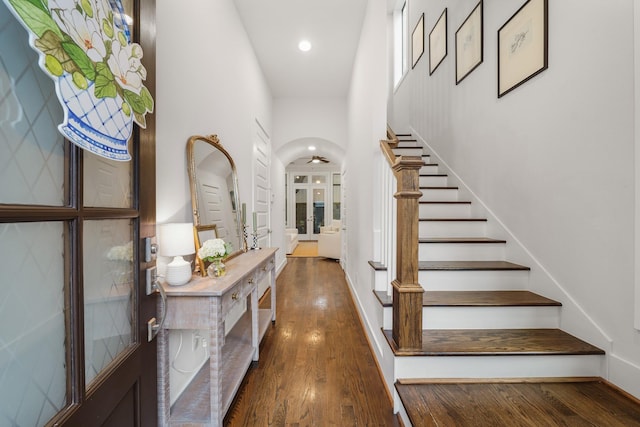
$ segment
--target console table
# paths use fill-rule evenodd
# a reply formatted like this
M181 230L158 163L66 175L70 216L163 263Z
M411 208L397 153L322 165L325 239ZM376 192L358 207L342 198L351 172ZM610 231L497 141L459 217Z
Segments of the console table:
M276 247L256 250L251 250L225 262L228 271L224 277L214 279L195 276L186 285L175 287L163 284L167 297L165 322L158 335L159 422L163 426L199 425L206 426L222 426L224 416L229 408L247 370L252 361L257 361L259 356L259 343L269 326L276 318L275 257ZM209 359L173 405L170 405L169 380L170 361L168 329L208 329ZM249 297L248 310L225 337L224 319L229 310ZM270 275L271 309L258 309L258 282Z

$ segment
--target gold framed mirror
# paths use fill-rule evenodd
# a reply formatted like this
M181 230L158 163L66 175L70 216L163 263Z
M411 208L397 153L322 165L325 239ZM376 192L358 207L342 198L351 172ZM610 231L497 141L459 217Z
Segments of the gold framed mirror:
M227 258L231 258L247 250L247 246L243 231L239 199L238 182L235 164L231 156L223 147L216 135L204 136L196 135L189 138L187 145L187 158L194 228L194 240L197 251L207 239L220 238L232 245L232 252ZM201 275L206 276L206 269L203 261L196 255L197 264Z

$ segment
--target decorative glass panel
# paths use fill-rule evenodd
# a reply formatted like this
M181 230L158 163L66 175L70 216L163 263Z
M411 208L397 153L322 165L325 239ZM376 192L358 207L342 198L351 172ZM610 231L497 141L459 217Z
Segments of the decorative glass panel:
M53 82L38 66L38 55L29 47L27 33L9 11L4 3L0 1L0 199L1 203L46 205L61 206L66 205L64 186L65 172L64 151L65 143L63 138L56 128L63 118L63 112L57 100Z
M133 196L132 189L132 172L133 162L123 162L111 160L94 154L84 150L84 205L92 207L125 208L132 207Z
M129 220L119 220L84 221L83 251L85 326L85 367L86 383L88 384L122 352L134 343L133 327L135 323L133 307L134 290L133 223Z
M0 270L2 274L2 284L0 288L0 426L42 426L66 406L66 375L64 271L64 224L59 222L41 222L37 223L14 223L0 224Z
M294 180L294 182L295 184L308 183L308 178L310 178L306 175L295 175Z

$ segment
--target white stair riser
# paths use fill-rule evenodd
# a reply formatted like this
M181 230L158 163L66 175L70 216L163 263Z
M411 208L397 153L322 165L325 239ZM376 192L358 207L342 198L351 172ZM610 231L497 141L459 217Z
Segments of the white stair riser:
M434 271L420 270L418 276L418 280L421 286L426 290L447 290L451 291L464 290L472 290L476 291L489 290L523 290L527 289L529 276L529 272L524 270L482 271L475 270L467 271Z
M393 151L395 155L400 156L400 155L407 156L417 156L421 157L423 155L423 151L421 147L404 147L402 148L393 148L392 151Z
M437 187L446 186L448 178L445 174L440 176L419 176L419 185L422 187L429 187L427 186Z
M399 145L403 147L421 147L422 149L422 144L416 140L407 140L399 139Z
M434 237L485 237L486 221L420 221L419 226L419 236L423 238Z
M421 188L422 196L420 197L420 201L458 201L458 190L454 188L436 189L429 189Z
M419 243L419 261L480 261L503 260L505 255L505 243Z
M438 166L434 164L429 164L425 157L424 160L426 164L427 162L427 164L421 167L419 171L419 174L438 174Z
M535 307L530 305L522 307L423 307L423 329L511 329L534 328L559 328L560 307L552 306ZM383 329L392 329L392 320L393 312L392 307L383 307L384 311L383 318Z
M526 306L524 307L423 307L423 329L513 329L536 328L559 328L559 307L542 307Z
M396 379L409 378L515 378L538 377L563 377L604 376L604 357L600 355L518 355L516 356L443 356L421 357L395 357L395 373Z
M379 291L386 291L390 284L393 279L389 278L387 270L373 270L373 276L374 290Z
M469 203L421 203L419 206L419 218L427 219L430 218L469 218L471 214L471 207Z

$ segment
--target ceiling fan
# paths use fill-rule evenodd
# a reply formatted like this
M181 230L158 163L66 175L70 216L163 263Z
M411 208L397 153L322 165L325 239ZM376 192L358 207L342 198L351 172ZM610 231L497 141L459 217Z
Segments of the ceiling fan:
M321 162L324 163L329 163L329 160L324 157L316 155L315 155L311 157L311 159L306 163L312 163L316 164Z

